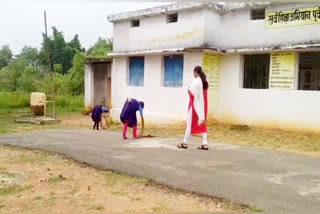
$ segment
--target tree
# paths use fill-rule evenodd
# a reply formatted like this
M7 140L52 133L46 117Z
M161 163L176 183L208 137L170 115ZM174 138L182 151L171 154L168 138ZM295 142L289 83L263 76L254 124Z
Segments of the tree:
M34 71L37 69L33 69L34 67L28 65L27 61L23 58L22 57L14 60L6 67L0 70L1 76L0 84L2 85L1 89L5 91L15 91L19 89L24 89L20 87L22 81L23 82L24 82L23 78L27 78L29 79L31 83L35 83L35 79L39 77L34 76L35 73L40 74L40 70Z
M107 53L111 52L113 48L113 43L112 39L105 39L99 38L98 40L93 46L89 48L87 52L87 56L94 57L106 57L107 55Z
M22 49L21 53L17 56L20 58L21 58L25 59L28 64L28 65L32 66L37 67L40 65L40 58L39 53L37 49L38 48L27 47L29 46L24 46Z
M79 52L77 52L74 57L72 62L73 66L69 75L70 85L70 90L72 94L72 95L76 95L83 94L84 90L84 79L85 61L85 56L83 53Z
M38 68L31 66L27 66L23 71L17 81L18 82L17 89L20 91L25 92L29 92L37 91L40 87L40 80L41 72Z
M56 64L52 67L54 67L53 71L57 73L58 73L62 74L63 70L63 66L60 64Z
M12 53L8 45L4 45L0 50L0 69L9 65L9 63L12 59L13 54Z
M85 49L81 47L81 44L78 38L78 35L76 34L73 39L69 42L69 46L75 50L82 51L80 52L85 52Z
M55 27L52 27L53 32L53 36L51 37L47 37L44 33L43 35L43 39L42 48L40 52L41 63L44 65L49 65L49 57L50 55L50 60L51 68L50 68L53 72L54 68L54 65L58 64L62 65L62 74L66 74L70 69L72 66L72 62L73 58L77 51L82 51L84 50L81 46L80 42L77 34L69 43L65 41L64 37L62 32L58 31ZM49 55L48 57L48 53L49 51Z

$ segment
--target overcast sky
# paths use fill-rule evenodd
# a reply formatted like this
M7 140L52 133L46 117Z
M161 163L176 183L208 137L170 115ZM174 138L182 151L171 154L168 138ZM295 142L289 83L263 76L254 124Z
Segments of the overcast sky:
M54 26L60 31L62 31L67 41L73 38L74 34L78 34L81 44L86 48L90 47L99 37L108 38L112 37L112 24L107 21L107 16L111 14L146 8L161 5L168 4L168 2L123 2L96 0L70 0L66 1L60 0L0 0L0 46L7 44L9 45L14 54L18 54L23 46L26 45L40 48L42 40L41 32L44 32L44 24L43 11L46 10L47 15L48 33L52 34L51 27Z

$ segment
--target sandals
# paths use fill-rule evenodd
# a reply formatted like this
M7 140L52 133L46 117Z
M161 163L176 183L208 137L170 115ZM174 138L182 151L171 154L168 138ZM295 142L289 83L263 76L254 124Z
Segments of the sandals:
M187 149L188 148L187 144L183 143L179 144L176 146L181 149Z
M188 147L188 145L184 143L180 143L182 144L178 144L177 147L181 149L187 149ZM200 150L209 150L208 146L202 145L197 148Z
M202 145L197 148L200 150L209 150L208 146L207 146Z

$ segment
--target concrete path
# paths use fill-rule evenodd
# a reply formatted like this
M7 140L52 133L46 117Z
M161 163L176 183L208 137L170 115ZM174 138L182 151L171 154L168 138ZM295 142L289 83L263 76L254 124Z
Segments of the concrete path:
M89 130L49 130L17 134L0 135L0 144L7 144L50 151L64 154L76 160L88 163L96 167L115 170L126 173L150 178L158 182L177 188L214 196L257 207L265 211L296 211L300 213L319 213L320 209L320 158L311 157L292 153L280 152L257 148L217 143L210 143L211 151L200 151L196 149L199 144L191 142L188 150L177 150L176 145L182 140L178 138L147 138L139 140L121 140L119 133L113 133L102 131L98 132ZM202 141L194 137L193 141Z

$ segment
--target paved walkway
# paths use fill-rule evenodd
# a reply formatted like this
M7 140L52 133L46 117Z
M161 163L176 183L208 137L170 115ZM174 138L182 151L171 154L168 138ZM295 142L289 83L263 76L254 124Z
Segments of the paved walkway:
M116 170L122 172L150 178L158 182L177 188L210 195L257 207L265 211L297 211L301 213L319 213L320 207L320 158L311 157L292 153L280 152L257 148L217 143L210 143L212 149L208 151L200 151L196 149L199 144L192 142L187 150L178 150L175 145L182 140L177 138L147 138L139 140L121 140L119 133L113 133L102 131L98 132L89 130L49 130L16 134L0 135L0 144L7 144L46 150L63 154L79 161L89 163L96 167ZM201 139L195 138L193 140L201 141Z

